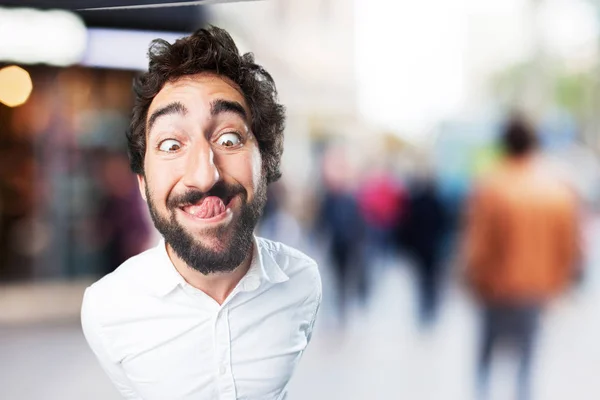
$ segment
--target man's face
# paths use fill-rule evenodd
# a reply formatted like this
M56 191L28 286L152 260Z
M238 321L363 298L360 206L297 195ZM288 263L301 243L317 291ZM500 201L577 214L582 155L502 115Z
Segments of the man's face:
M149 108L146 123L146 150L144 164L145 176L139 176L140 191L148 204L153 222L175 254L191 267L205 274L231 271L242 263L251 250L253 230L265 205L266 197L266 182L262 174L262 163L257 141L250 129L250 112L243 96L235 85L226 79L210 74L198 74L184 77L166 84L153 100Z

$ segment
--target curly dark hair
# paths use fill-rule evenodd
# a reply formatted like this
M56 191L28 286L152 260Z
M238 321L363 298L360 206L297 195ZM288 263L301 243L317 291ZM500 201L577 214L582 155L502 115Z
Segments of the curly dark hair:
M248 53L241 55L231 36L223 29L213 26L198 30L189 36L179 39L173 45L162 39L156 39L151 42L148 52L149 60L149 69L135 78L133 84L135 98L131 122L127 135L130 165L133 172L144 176L144 159L146 148L146 122L148 110L152 101L167 82L174 81L183 76L206 72L213 73L227 78L239 86L250 109L251 129L257 139L262 159L262 167L267 183L272 183L281 177L280 166L283 149L283 133L285 125L285 107L278 103L276 86L270 74L261 66L255 63L253 53Z

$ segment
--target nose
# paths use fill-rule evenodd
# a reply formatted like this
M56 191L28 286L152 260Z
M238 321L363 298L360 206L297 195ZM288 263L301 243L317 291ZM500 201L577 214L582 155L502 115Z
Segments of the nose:
M191 150L186 161L185 173L183 177L183 184L190 188L194 188L203 192L209 191L221 178L219 170L215 163L213 150L209 143L204 142L194 144Z

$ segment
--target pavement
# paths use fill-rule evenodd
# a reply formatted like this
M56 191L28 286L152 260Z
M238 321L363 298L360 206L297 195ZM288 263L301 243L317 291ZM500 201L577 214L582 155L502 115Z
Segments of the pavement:
M375 399L473 400L474 374L478 335L478 309L457 279L450 278L443 296L443 305L437 324L429 330L420 330L415 322L415 291L410 268L402 262L393 262L379 268L371 300L366 307L352 306L348 324L342 329L336 318L331 275L326 263L321 260L324 289L324 300L311 344L305 354L289 387L289 400ZM78 314L83 291L90 281L76 281L0 287L0 396L1 400L60 399L111 400L120 398L88 349L79 325ZM600 241L600 224L590 230L588 256L590 267L583 285L552 304L545 313L534 368L533 400L600 399L600 346L596 345L600 334L600 275L596 270L600 262L600 252L591 245ZM513 397L515 368L508 353L500 353L493 364L491 400L505 400Z

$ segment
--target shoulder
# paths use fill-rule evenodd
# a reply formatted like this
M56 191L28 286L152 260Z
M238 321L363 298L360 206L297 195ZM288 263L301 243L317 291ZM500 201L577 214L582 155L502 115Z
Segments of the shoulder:
M283 273L285 273L289 279L289 283L296 286L310 288L313 295L319 297L322 290L321 285L321 278L317 262L315 260L299 250L279 242L257 237L257 240L262 251L272 258Z
M488 171L480 175L475 177L470 194L470 198L471 202L476 204L489 203L487 202L498 200L498 198L502 198L506 191L507 186L511 187L511 182L514 178L507 172L503 163L499 165L495 166Z
M115 271L106 275L86 289L82 304L82 314L93 315L101 319L102 310L113 310L126 307L134 299L147 291L146 280L150 272L151 265L156 259L156 249L152 248L144 252L132 257L119 266Z
M152 248L130 258L124 262L116 269L99 280L90 286L91 291L102 293L111 293L115 291L136 289L141 288L141 278L149 273L148 266L156 261L156 248Z
M277 263L280 268L288 275L296 273L300 271L308 271L313 274L318 273L318 266L315 260L299 250L279 242L274 241L263 238L257 237L259 245L263 251L268 253Z

